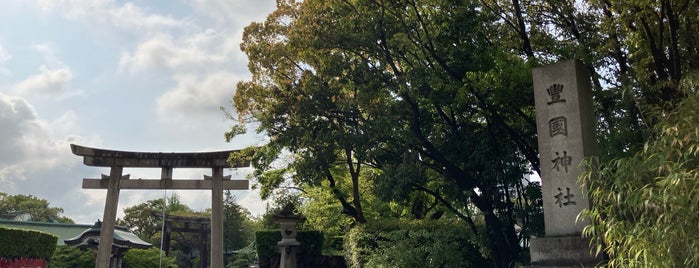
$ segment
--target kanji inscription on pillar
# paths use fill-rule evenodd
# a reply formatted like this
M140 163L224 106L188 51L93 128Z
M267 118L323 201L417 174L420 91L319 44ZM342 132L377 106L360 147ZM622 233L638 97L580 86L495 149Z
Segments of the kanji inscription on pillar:
M585 189L577 184L577 178L581 172L580 162L587 156L596 155L597 147L595 136L595 122L591 94L590 77L582 64L572 60L533 69L537 126L544 207L545 229L546 236L563 236L580 234L585 223L576 221L577 215L584 209L589 207L589 203L584 194Z
M552 105L551 104L562 102L566 102L564 98L561 98L561 93L562 95L564 86L561 84L551 84L546 90L549 95L551 99L552 100L546 104Z
M565 206L572 205L576 205L576 203L574 200L575 195L571 193L571 189L569 187L565 187L566 189L565 195L562 190L559 186L557 189L560 192L554 196L555 200L554 204L557 204L559 208Z
M552 169L556 169L554 170L559 171L563 170L566 173L568 173L568 167L571 165L572 161L572 157L567 155L567 151L563 151L561 155L559 152L555 152L556 157L551 161L553 164Z
M567 119L562 116L558 116L560 117L556 117L549 120L549 133L551 137L553 137L557 135L560 135L567 136Z

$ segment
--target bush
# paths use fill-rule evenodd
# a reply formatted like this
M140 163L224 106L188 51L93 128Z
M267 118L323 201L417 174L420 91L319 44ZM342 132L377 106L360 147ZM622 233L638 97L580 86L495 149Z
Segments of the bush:
M151 248L147 249L130 249L124 254L123 265L124 268L140 268L155 267L159 267L160 261L160 255L161 251L157 248ZM177 267L174 258L170 257L166 257L163 252L163 263L162 267Z
M94 258L95 250L93 249L87 249L83 250L79 248L70 246L59 246L52 257L50 263L52 268L91 268L95 267L95 262Z
M251 244L243 248L236 251L234 255L229 258L228 261L227 268L248 268L249 264L258 262L256 248L252 242Z
M15 229L0 227L0 257L7 258L25 258L48 259L53 255L56 249L58 236L33 230Z
M487 267L491 266L487 260L476 247L474 242L476 238L463 225L433 221L412 221L399 224L393 223L377 223L356 227L349 232L345 241L346 260L349 267L477 267Z

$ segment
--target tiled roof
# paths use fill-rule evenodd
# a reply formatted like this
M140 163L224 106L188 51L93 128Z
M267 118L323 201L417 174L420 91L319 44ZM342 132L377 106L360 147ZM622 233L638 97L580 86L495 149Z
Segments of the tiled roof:
M141 248L143 249L151 247L152 245L142 240L137 236L129 231L128 229L120 227L116 227L113 234L113 246L124 248ZM87 247L95 246L99 242L101 223L99 222L74 237L66 239L65 243L72 246Z

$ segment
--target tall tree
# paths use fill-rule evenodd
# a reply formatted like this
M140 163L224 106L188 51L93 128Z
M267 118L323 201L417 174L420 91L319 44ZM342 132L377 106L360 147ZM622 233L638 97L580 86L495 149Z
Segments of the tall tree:
M167 199L167 204L166 206L163 198L150 200L143 203L130 207L124 208L124 217L117 220L117 225L124 226L133 229L134 234L151 242L152 243L159 243L159 236L163 224L161 215L163 211L166 213L181 213L195 214L187 205L182 204L177 194L174 194ZM156 233L159 235L155 237Z
M478 232L473 222L474 216L485 219L490 257L498 267L511 267L520 253L520 238L514 230L517 211L533 205L533 200L526 200L521 179L529 166L538 170L530 67L523 59L500 50L486 37L495 17L484 13L478 3L445 1L338 1L279 1L277 10L270 14L264 23L254 23L246 28L242 49L249 55L252 80L239 84L233 101L241 122L258 121L261 130L271 137L270 142L258 150L253 159L257 178L263 186L277 186L287 175L298 184L316 184L325 180L348 214L360 222L365 221L358 184L362 175L374 180L386 198L403 198L412 191L421 191L434 197ZM348 176L353 186L349 194L342 193L335 185L337 176ZM272 164L286 149L294 157L279 169ZM478 208L478 215L471 213L470 207ZM234 127L231 134L241 128Z
M238 250L246 246L248 246L252 239L253 230L251 224L249 223L250 213L244 208L237 204L235 198L229 190L226 190L224 198L223 214L224 224L224 252L230 252L234 250Z
M10 195L0 192L0 216L21 213L28 213L30 216L32 221L43 222L50 222L73 223L72 219L60 215L64 212L63 208L55 207L51 207L47 200L38 198L32 195L26 195L20 194L14 195Z

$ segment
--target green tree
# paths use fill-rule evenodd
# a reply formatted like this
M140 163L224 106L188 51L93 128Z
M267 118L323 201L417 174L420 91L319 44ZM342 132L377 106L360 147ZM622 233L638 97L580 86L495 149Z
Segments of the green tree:
M658 117L662 119L655 127L654 138L646 143L643 150L632 156L601 163L595 159L587 161L587 172L581 176L582 183L588 184L592 205L583 215L591 219L591 224L584 229L584 233L592 238L598 252L606 252L610 257L608 267L699 267L699 250L696 246L699 241L699 216L696 212L699 208L699 134L697 127L699 123L699 79L692 78L682 80L688 97L677 105L677 109Z
M160 245L162 235L161 231L163 226L162 215L164 203L163 199L155 199L124 209L125 216L117 221L117 224L132 228L137 235L155 245ZM225 194L223 217L224 221L224 247L227 252L233 251L247 246L252 240L254 230L249 219L250 213L236 203L233 195L228 190ZM193 253L198 250L202 241L199 233L173 232L169 242L171 254L179 267L193 267ZM167 199L166 214L174 216L197 217L210 217L212 211L196 212L181 202L178 194L174 194ZM184 224L176 222L172 222L174 228L185 228Z
M117 220L117 225L125 226L133 230L134 234L151 242L152 243L159 243L159 235L155 238L154 235L159 234L162 229L162 217L163 207L165 204L164 199L159 199L149 200L141 204L130 207L124 208L124 217ZM181 213L179 214L194 213L191 209L180 201L179 196L180 195L174 194L167 199L167 205L165 209L165 213Z
M490 258L499 268L512 266L520 252L521 236L514 231L517 212L534 205L534 200L527 200L523 188L522 178L529 166L538 171L530 66L521 58L495 47L487 37L495 18L483 12L478 3L445 1L337 1L279 1L277 10L263 23L254 23L246 28L242 48L249 56L252 81L239 83L233 103L239 114L240 124L255 120L271 141L257 150L252 158L263 193L289 179L296 185L318 185L325 182L346 213L360 223L367 221L362 202L360 180L365 176L383 198L399 201L408 199L414 190L428 194L466 222L474 233L482 232L474 225L474 218L484 218ZM350 179L351 190L343 193L337 183L342 176ZM288 151L293 158L279 165L274 161ZM231 137L242 128L238 124L226 137Z
M43 222L73 223L72 219L60 215L64 210L58 207L51 207L47 200L38 198L32 195L26 195L20 194L14 195L10 195L0 192L0 215L11 215L19 213L29 213L32 221Z
M224 252L231 252L248 246L254 238L253 236L254 232L253 228L249 220L251 216L249 211L237 204L235 198L229 190L226 190L224 198L223 216L224 222Z
M117 224L130 228L137 235L147 241L159 247L161 243L163 223L162 219L163 207L166 204L162 198L147 201L138 205L124 209L125 214L123 219L117 219ZM199 234L174 232L168 242L171 255L176 257L176 262L179 267L191 267L192 263L193 251L199 249L200 238ZM164 210L167 215L184 216L204 216L208 217L211 213L201 212L195 212L186 205L181 202L178 194L174 194L167 199L167 204Z

